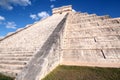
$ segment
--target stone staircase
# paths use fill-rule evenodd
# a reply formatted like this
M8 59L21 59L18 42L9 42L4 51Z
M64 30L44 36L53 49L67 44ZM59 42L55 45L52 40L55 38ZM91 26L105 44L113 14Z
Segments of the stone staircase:
M0 73L13 77L17 80L39 80L43 78L44 77L57 66L60 64L65 65L89 66L108 67L120 67L120 18L111 18L107 15L103 16L98 16L95 14L82 13L76 12L72 12L72 10L71 6L64 6L64 7L53 9L53 15L43 20L38 22L31 25L29 25L22 29L18 29L16 32L10 33L4 38L0 40Z
M13 77L15 77L25 68L26 68L29 63L34 56L37 52L43 45L44 43L59 23L63 18L64 18L65 14L60 15L58 14L51 16L44 20L38 22L21 30L18 30L15 32L6 36L5 38L1 39L0 44L0 73Z
M98 16L95 14L80 13L76 12L77 13L72 12L70 13L69 13L66 24L64 32L64 35L62 43L62 54L63 58L62 59L62 63L60 64L69 65L75 65L92 66L111 67L120 67L120 18L110 18L108 15L104 16Z
M6 74L6 75L14 77L17 76L18 73L23 69L30 59L34 54L33 55L33 51L27 50L21 49L23 50L19 49L16 49L18 48L10 49L4 48L0 50L0 72Z

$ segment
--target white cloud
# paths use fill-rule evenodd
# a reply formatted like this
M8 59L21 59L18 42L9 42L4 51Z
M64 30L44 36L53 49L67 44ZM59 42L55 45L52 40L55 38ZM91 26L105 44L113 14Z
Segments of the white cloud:
M57 0L55 0L50 0L50 2L53 2Z
M37 20L41 19L41 20L46 18L50 16L46 11L41 11L43 12L40 12L36 14L30 14L29 18L30 17L32 19L37 21Z
M76 12L76 10L74 9L71 10L74 12Z
M32 18L34 20L38 20L39 19L37 15L35 14L30 14L30 18Z
M0 39L3 39L4 37L5 36L0 36Z
M52 8L54 8L54 5L49 6Z
M2 7L6 9L11 10L13 9L13 5L15 5L26 6L31 5L31 1L29 0L0 0L0 7Z
M16 26L15 22L7 22L6 27L7 28L16 29L16 28L17 24Z
M43 12L38 13L38 16L42 19L44 19L50 16L46 11L41 11Z
M6 19L2 16L0 16L0 21L4 21Z

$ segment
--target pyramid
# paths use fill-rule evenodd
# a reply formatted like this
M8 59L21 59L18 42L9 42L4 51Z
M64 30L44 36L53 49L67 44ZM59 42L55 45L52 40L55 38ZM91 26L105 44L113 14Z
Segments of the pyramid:
M72 11L72 7L73 6L70 5L61 7L57 8L54 8L52 11L53 15L45 19L33 24L29 25L22 29L18 29L16 32L10 33L5 37L2 39L0 39L0 73L13 77L15 77L15 80L39 80L43 78L55 68L56 66L61 65L70 65L83 66L112 67L120 67L120 18L111 18L107 15L103 16L98 16L95 14L91 14L78 12L74 12Z

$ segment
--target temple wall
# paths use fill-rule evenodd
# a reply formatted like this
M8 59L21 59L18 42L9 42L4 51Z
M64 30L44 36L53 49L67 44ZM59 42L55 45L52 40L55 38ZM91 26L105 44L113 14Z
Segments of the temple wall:
M70 4L69 6L65 6L57 8L54 8L52 11L53 14L57 14L68 13L72 11L72 6Z

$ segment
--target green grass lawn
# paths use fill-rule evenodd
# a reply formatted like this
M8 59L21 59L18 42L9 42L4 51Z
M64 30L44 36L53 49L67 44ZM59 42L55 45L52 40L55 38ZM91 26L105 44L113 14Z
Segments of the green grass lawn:
M0 74L0 80L15 80L13 78Z
M59 66L49 74L43 79L41 80L120 80L120 68L105 68L91 67L84 67L70 66Z

